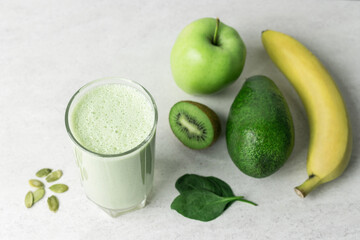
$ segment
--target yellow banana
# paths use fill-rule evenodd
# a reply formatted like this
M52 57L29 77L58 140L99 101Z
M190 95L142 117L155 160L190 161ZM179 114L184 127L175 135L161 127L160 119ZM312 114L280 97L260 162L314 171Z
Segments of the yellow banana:
M302 184L295 188L295 192L301 197L305 197L311 191L321 184L331 181L340 176L347 166L350 158L352 146L352 138L351 129L344 101L335 83L328 72L321 63L308 49L295 39L285 34L275 31L267 30L262 33L262 42L267 52L272 60L292 84L299 95L305 107L309 121L310 129L310 140L307 161L307 171L309 178Z

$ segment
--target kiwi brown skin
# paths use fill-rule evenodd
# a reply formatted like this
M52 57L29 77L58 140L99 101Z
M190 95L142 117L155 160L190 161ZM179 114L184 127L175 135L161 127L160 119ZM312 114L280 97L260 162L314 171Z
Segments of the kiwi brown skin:
M197 102L186 100L187 101L183 101L194 105L198 107L200 109L207 115L210 120L214 130L214 136L213 140L209 146L205 148L207 148L214 144L218 138L221 132L221 129L220 120L217 114L211 109L205 105L202 104Z
M201 112L205 113L205 114L210 121L211 124L213 129L213 137L211 143L205 146L200 148L196 147L193 147L186 144L179 139L185 146L191 149L197 149L195 150L205 149L211 146L215 143L219 136L221 131L221 127L219 118L215 112L207 106L197 102L187 100L185 101L181 101L175 104L174 106L177 104L181 103L185 103L190 104L198 108ZM176 137L176 133L173 128L171 128L173 132L175 135Z

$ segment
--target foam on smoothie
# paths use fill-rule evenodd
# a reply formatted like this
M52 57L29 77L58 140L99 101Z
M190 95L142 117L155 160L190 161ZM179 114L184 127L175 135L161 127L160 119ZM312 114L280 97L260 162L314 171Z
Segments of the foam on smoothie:
M73 110L70 123L73 134L77 141L86 148L94 152L105 154L117 154L125 152L139 145L150 133L154 124L154 110L150 103L143 94L136 89L128 86L117 84L106 84L90 90L85 94L81 98Z

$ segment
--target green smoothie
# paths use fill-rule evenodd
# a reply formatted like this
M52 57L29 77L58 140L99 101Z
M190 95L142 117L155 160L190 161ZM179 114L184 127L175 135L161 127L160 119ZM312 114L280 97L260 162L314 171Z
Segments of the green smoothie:
M116 216L124 212L144 206L148 195L152 187L154 163L155 132L157 117L156 107L150 95L139 85L131 81L115 78L90 83L77 92L69 104L67 111L67 126L71 137L75 143L76 162L80 169L82 183L87 197L111 215Z
M74 108L71 119L71 126L74 135L78 142L88 149L94 152L104 154L116 154L128 151L140 144L150 133L154 124L154 111L152 106L145 96L134 88L128 86L117 84L108 84L92 89L84 95L82 97Z

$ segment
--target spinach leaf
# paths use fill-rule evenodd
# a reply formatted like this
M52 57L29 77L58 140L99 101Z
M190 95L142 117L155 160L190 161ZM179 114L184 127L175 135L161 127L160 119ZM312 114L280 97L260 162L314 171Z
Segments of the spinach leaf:
M185 174L176 181L175 186L176 188L180 193L191 190L206 190L214 193L217 195L227 197L234 196L233 192L229 185L223 181L215 177L205 177L194 174Z
M231 188L228 184L221 180L215 177L207 177L208 181L212 182L214 186L216 186L217 191L214 193L219 192L219 194L217 194L221 196L228 197L235 196Z
M235 196L230 186L226 183L218 178L210 176L211 177L205 177L194 174L185 174L177 180L175 186L176 188L180 193L191 190L206 190L214 193L219 196L226 197L230 197ZM230 202L226 205L226 209L227 208L234 202Z
M221 215L225 210L226 207L229 202L240 201L246 202L252 204L256 206L256 204L241 197L231 196L233 197L222 197L217 195L210 191L204 190L190 190L182 192L177 198L175 198L171 205L171 209L173 209L184 216L193 219L203 221L209 221L214 219Z

